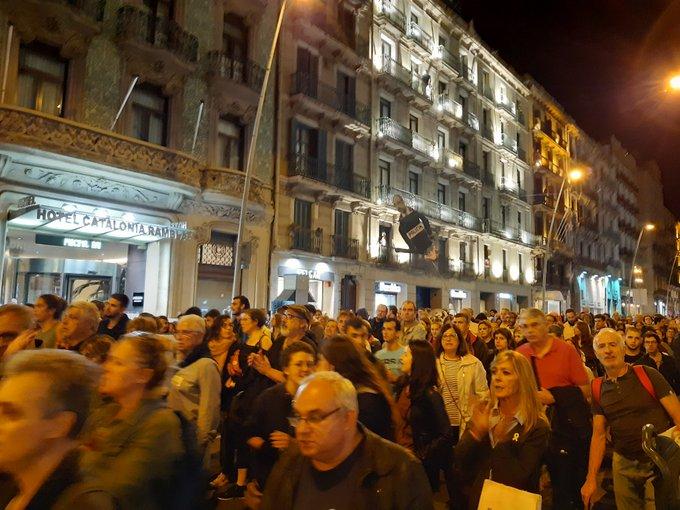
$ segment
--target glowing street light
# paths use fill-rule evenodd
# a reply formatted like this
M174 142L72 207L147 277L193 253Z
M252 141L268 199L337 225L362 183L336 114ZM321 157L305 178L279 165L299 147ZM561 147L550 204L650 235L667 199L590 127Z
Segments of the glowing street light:
M670 90L675 91L680 91L680 74L676 74L671 77L668 81L668 83Z
M569 172L567 176L570 182L577 182L585 177L585 171L579 168L575 168L570 171Z
M644 225L644 229L648 231L651 231L655 229L655 225L650 223Z

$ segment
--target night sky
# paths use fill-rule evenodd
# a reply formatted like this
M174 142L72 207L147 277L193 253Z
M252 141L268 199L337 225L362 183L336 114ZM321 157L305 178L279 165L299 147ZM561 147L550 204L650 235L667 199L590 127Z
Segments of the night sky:
M493 0L451 0L466 21L473 20L475 30L484 41L521 75L529 73L561 104L583 130L597 141L606 142L613 133L639 161L655 159L662 169L666 205L680 217L680 94L666 91L666 79L674 70L680 74L680 0L593 0L553 1L549 0L505 2Z

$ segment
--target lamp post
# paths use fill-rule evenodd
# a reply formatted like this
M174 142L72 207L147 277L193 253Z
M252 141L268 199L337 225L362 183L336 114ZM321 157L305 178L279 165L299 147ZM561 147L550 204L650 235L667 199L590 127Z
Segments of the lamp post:
M551 255L550 248L550 243L556 215L565 186L568 180L574 182L576 182L583 178L585 174L583 170L575 168L563 177L557 198L553 210L546 241L544 256L542 276L542 311L547 312L546 296L547 276L548 261Z
M249 147L245 170L243 192L241 200L241 206L234 258L234 274L232 292L232 298L240 293L241 269L241 259L242 253L241 246L247 209L247 204L252 174L252 169L254 161L255 151L268 83L272 66L288 0L281 0L281 5L275 30L264 75L259 99L253 126L253 131Z
M632 314L632 288L634 271L636 259L638 251L641 241L643 235L645 231L652 231L655 229L655 225L650 223L646 223L641 229L637 241L636 246L633 257L630 271L629 286L629 314L633 315Z
M666 315L670 314L669 313L669 302L670 292L671 288L670 287L673 276L678 258L678 252L676 251L672 264L670 271L667 285L666 304Z

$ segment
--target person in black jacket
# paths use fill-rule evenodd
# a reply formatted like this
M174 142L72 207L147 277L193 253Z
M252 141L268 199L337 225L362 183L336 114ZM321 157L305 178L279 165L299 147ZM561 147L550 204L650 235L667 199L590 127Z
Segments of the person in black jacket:
M647 330L643 336L644 346L646 353L637 364L644 365L654 368L659 371L674 390L676 394L680 394L680 372L673 357L666 353L661 352L660 348L661 342L659 336L652 330Z
M402 360L402 370L405 374L397 383L397 402L405 427L402 436L402 445L412 450L422 462L434 493L439 489L439 472L445 467L445 461L450 458L452 440L451 429L443 400L437 389L438 375L433 349L427 341L414 340L406 347Z
M477 509L484 480L489 479L522 490L538 493L542 459L548 447L549 435L549 425L536 391L531 365L523 355L514 351L506 351L499 354L491 365L492 377L490 400L477 403L467 429L456 447L455 458L460 469L476 473L469 501L469 509Z

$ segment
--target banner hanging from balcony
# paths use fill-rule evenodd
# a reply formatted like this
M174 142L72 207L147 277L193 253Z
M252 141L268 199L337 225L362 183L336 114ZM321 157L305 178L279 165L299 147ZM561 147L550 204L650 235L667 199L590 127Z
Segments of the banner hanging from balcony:
M439 256L437 243L434 240L430 224L426 216L408 206L401 195L394 195L393 200L393 205L400 212L399 227L399 231L403 239L408 246L408 250L396 250L423 256L427 261L436 262Z

